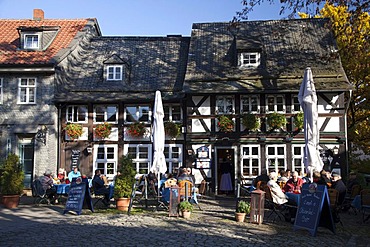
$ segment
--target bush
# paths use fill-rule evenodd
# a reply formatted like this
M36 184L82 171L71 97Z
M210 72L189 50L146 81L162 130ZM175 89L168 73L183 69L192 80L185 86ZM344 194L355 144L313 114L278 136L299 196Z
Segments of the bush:
M132 159L128 156L123 155L121 159L120 160L120 166L119 173L120 173L116 178L116 180L114 186L114 198L127 198L131 197L132 187L135 181L135 176L136 172L133 167Z
M19 158L17 155L13 154L9 154L7 158L3 163L2 165L3 171L0 182L1 182L1 191L3 195L21 195L23 191L24 185L24 173L22 169L22 165L20 163Z
M239 201L236 212L239 213L244 213L249 214L250 212L251 206L250 208L250 203L245 201Z

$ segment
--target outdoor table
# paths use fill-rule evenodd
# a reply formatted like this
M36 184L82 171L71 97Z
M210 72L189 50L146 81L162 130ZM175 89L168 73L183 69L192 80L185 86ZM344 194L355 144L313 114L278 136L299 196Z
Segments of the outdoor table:
M298 207L300 203L300 200L301 194L296 194L291 192L287 192L285 193L290 200L295 202Z
M54 184L55 188L56 186L57 194L60 195L67 195L69 191L70 185L71 184Z

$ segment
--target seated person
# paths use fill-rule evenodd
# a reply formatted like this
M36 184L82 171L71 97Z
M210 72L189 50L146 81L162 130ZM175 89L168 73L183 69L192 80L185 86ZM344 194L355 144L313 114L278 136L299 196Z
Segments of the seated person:
M179 174L179 175L177 179L178 184L181 181L185 180L190 181L193 185L194 187L194 182L192 177L188 174L187 168L181 168Z
M281 171L280 175L281 173L281 175L278 179L277 181L280 182L287 182L289 180L288 175L289 174L285 171Z
M277 173L275 172L271 172L269 176L270 180L267 183L267 185L270 189L272 198L274 203L280 205L284 204L288 202L288 198L284 193L280 187L277 183Z
M47 196L51 203L57 203L56 197L57 195L57 191L53 183L53 180L51 171L49 169L45 171L44 176L41 177L40 180L42 186L45 191Z
M59 168L57 178L58 179L60 183L65 183L66 177L66 173L64 169L65 168Z
M358 181L356 172L350 172L348 181L347 182L347 192L350 193L351 193L352 189L354 185L360 185L359 181Z
M94 193L99 194L104 194L104 198L103 202L107 207L110 203L110 191L109 189L105 187L105 183L102 175L99 169L95 169L95 174L92 181L93 189L94 189Z
M332 176L332 184L331 188L336 189L339 193L338 201L338 205L342 205L344 201L346 195L347 189L345 185L342 180L340 175L336 173L333 173Z
M253 185L256 189L257 187L257 183L260 181L266 182L266 183L270 180L268 174L267 176L267 171L266 169L262 169L261 174L262 175L257 176L253 181Z
M301 193L302 186L304 182L303 179L298 176L298 172L296 171L295 170L292 174L292 178L288 180L283 189L283 193L284 192Z
M70 183L72 183L72 180L75 178L81 177L81 173L78 170L77 166L73 166L73 169L70 173L69 171L68 178Z

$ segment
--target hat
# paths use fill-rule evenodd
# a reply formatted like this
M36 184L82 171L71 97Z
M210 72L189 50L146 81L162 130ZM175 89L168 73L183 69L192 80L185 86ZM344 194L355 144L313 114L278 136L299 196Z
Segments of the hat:
M339 177L341 176L337 173L332 173L332 177Z
M47 169L44 174L45 175L51 175L52 174L51 170Z

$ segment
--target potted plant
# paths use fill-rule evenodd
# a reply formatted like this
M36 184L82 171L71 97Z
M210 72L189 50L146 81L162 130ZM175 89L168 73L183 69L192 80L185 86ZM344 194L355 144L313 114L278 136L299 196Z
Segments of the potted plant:
M234 129L234 121L233 121L231 116L223 115L222 115L218 117L218 127L220 132L232 132Z
M235 215L237 223L238 222L244 222L245 218L246 215L250 213L251 207L250 208L250 203L242 200L240 202L239 200L237 207Z
M260 120L256 115L251 113L246 113L248 114L243 115L242 120L243 127L244 125L246 129L252 131L258 130L260 127Z
M111 133L112 126L111 125L111 124L105 122L101 124L98 124L95 128L95 135L99 138L103 139L108 138Z
M135 175L136 173L133 167L132 159L128 156L123 155L120 160L120 162L119 175L117 175L114 186L114 197L116 202L116 206L118 210L123 211L128 211L128 208L133 185L135 181Z
M131 136L136 137L143 137L147 131L145 127L144 123L140 122L136 122L134 123L129 125L127 129L127 133Z
M294 117L294 122L293 120L294 125L298 130L302 130L303 129L304 119L304 113L302 112L297 113Z
M164 124L165 134L169 136L171 138L176 138L180 135L181 131L180 126L181 128L180 124L179 124L172 122L165 122Z
M191 214L191 212L192 212L194 208L192 204L188 201L184 200L185 201L180 202L179 207L180 212L181 210L182 216L182 217L186 219L190 218Z
M71 123L66 123L68 124L64 127L64 131L65 129L67 135L73 140L77 139L82 135L83 129L82 125L81 124Z
M285 115L280 113L279 113L274 112L267 115L267 123L271 130L276 130L285 126L287 122L286 119Z
M3 196L3 204L8 208L14 208L18 206L21 194L22 194L24 186L24 173L22 169L22 165L20 164L19 157L14 154L9 154L7 158L2 165L3 171L0 181L1 187L1 192Z

